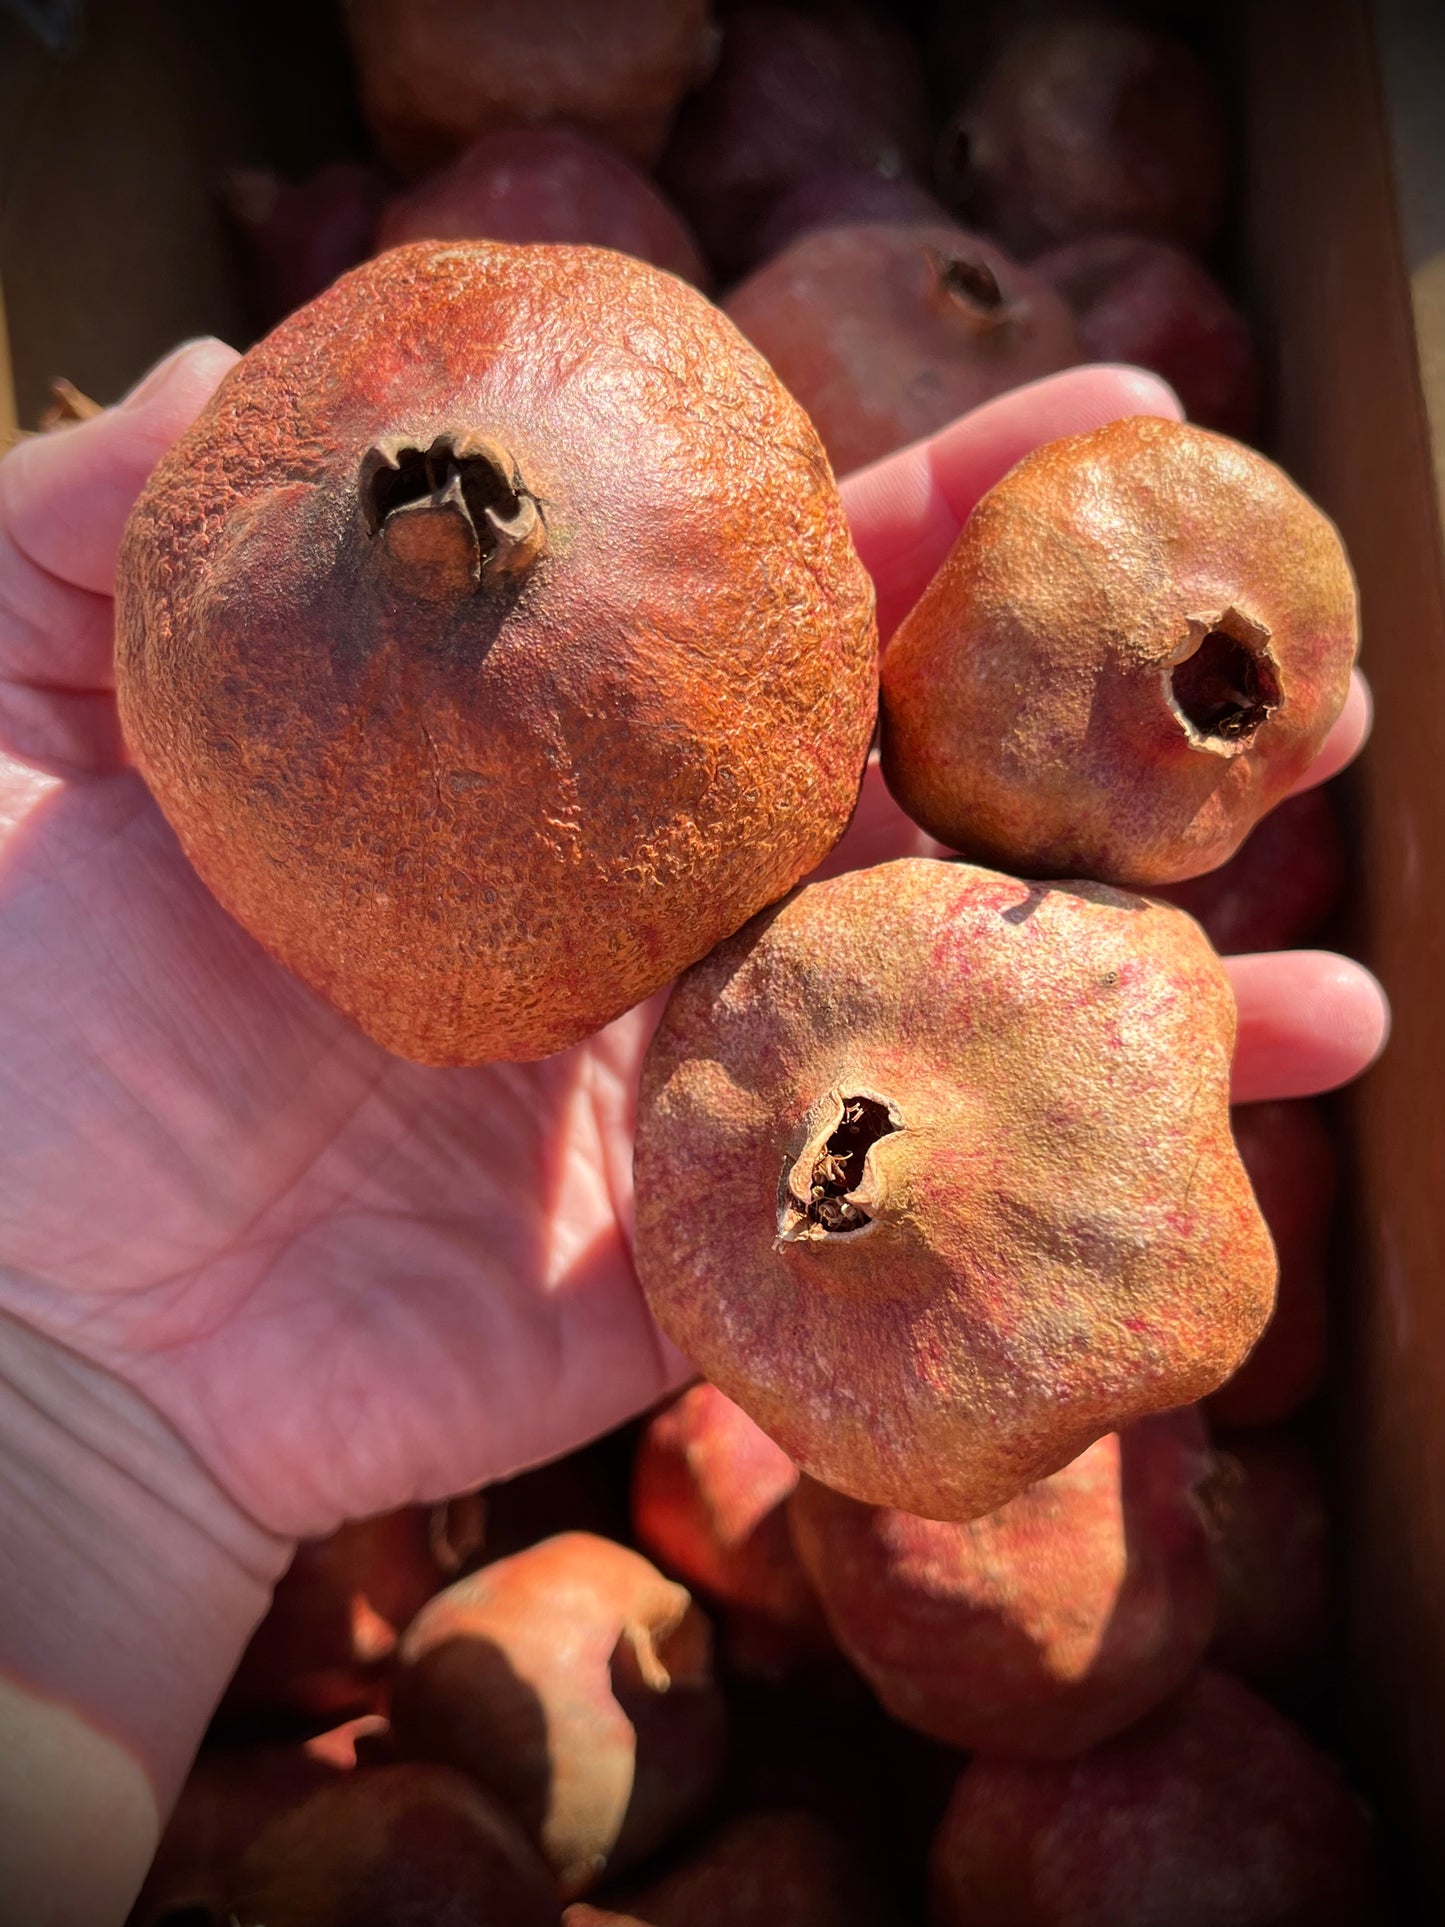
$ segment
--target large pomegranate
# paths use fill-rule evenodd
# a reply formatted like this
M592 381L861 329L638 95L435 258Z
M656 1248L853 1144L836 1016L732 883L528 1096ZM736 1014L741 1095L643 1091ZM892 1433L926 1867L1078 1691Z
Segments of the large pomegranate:
M154 474L130 519L118 567L118 696L133 756L206 883L256 938L394 1052L434 1064L542 1056L577 1042L657 988L809 872L844 829L856 797L874 721L877 647L870 589L816 434L764 364L714 308L676 278L605 250L461 244L398 248L353 272L250 352Z

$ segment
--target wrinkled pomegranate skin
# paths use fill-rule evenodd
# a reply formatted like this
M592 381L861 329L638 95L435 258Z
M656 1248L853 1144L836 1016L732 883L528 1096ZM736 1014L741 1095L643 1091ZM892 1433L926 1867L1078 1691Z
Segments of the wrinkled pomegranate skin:
M355 271L250 352L152 476L129 522L118 567L118 696L133 757L211 891L264 946L396 1054L438 1064L544 1056L578 1042L645 997L809 871L845 828L859 789L877 702L873 597L818 441L801 412L722 316L678 279L606 250L459 243L398 248ZM450 560L406 560L365 519L365 462L380 440L420 449L471 434L495 445L536 502L546 550L522 573L478 581ZM457 517L429 510L426 524L459 531Z
M1197 918L1221 955L1288 949L1315 937L1341 901L1347 870L1344 842L1327 787L1319 787L1288 798L1264 816L1230 860L1207 875L1158 889L1159 894Z
M1329 1324L1328 1275L1333 1208L1338 1182L1338 1155L1317 1105L1304 1100L1238 1106L1232 1113L1235 1142L1273 1240L1280 1265L1276 1308L1260 1339L1234 1376L1207 1401L1210 1420L1221 1425L1244 1427L1273 1424L1293 1414L1318 1388L1325 1372Z
M377 228L377 252L413 241L483 239L514 244L576 244L613 248L702 286L708 277L705 265L682 220L645 176L608 148L568 128L498 130L476 141L444 169L388 201Z
M633 1470L632 1517L635 1538L660 1564L718 1600L760 1619L781 1635L780 1657L794 1636L799 1653L827 1648L828 1638L817 1600L794 1550L785 1507L798 1482L797 1468L739 1407L710 1385L699 1383L651 1420L639 1444Z
M550 0L543 32L533 12L495 0L345 0L343 14L351 46L362 112L384 156L403 174L419 174L443 164L475 138L499 126L567 124L593 135L644 167L657 158L682 95L706 75L716 52L706 0L631 0L621 9L609 0Z
M393 1730L401 1752L466 1771L508 1807L540 1846L568 1898L642 1858L695 1813L710 1792L721 1763L724 1709L711 1677L710 1627L686 1592L629 1549L583 1533L567 1533L480 1570L434 1597L403 1635L393 1693Z
M1366 1813L1329 1761L1282 1715L1226 1676L1204 1670L1175 1702L1113 1741L1065 1764L978 1759L964 1772L934 1843L931 1858L931 1927L1242 1927L1375 1927L1383 1916Z
M1098 233L1134 232L1200 249L1212 239L1220 221L1227 182L1228 139L1222 104L1210 73L1184 43L1127 22L1097 20L1047 23L1017 35L992 63L960 118L967 149L962 165L968 213L1013 250L1026 254Z
M1228 1437L1220 1446L1224 1467L1233 1475L1221 1507L1222 1523L1215 1550L1219 1590L1218 1626L1210 1650L1210 1661L1265 1693L1291 1695L1319 1684L1332 1630L1332 1548L1328 1502L1315 1457L1306 1445L1286 1434L1264 1434Z
M1073 309L1090 359L1139 365L1160 374L1177 392L1189 418L1200 425L1248 441L1258 428L1261 396L1260 368L1247 321L1204 267L1181 248L1141 235L1094 236L1032 259L1031 268L1059 292Z
M1216 1594L1209 1525L1199 1494L1214 1470L1204 1426L1193 1409L1144 1421L1096 1441L1080 1457L993 1513L966 1524L938 1522L864 1505L805 1478L788 1507L795 1542L841 1646L895 1718L954 1747L1008 1756L1064 1759L1114 1735L1182 1686L1204 1653L1215 1624Z
M240 1867L227 1918L274 1927L441 1927L557 1927L559 1905L552 1880L514 1821L469 1780L440 1766L405 1763L358 1771L288 1812L259 1836Z
M726 277L744 271L760 258L759 229L776 201L799 181L825 170L855 169L892 180L926 166L926 115L917 57L903 35L870 17L861 8L841 6L822 19L789 7L743 7L731 11L724 23L718 64L706 87L685 104L659 171L663 185L686 214L713 262Z
M979 502L938 574L892 638L882 667L882 763L893 796L932 836L980 861L1033 877L1089 875L1135 889L1179 881L1218 867L1305 772L1343 706L1359 645L1354 581L1334 524L1273 465L1240 444L1185 423L1136 416L1045 445L1023 460ZM1255 727L1230 739L1186 726L1173 695L1206 635L1239 632L1272 657L1277 700Z
M1273 1301L1274 1255L1229 1133L1228 1079L1235 1018L1226 977L1200 930L1182 914L1090 883L1038 887L962 864L904 859L804 888L721 947L676 986L644 1065L635 1161L637 1269L655 1316L671 1339L807 1473L861 1500L933 1518L974 1519L1067 1463L1108 1430L1196 1400L1227 1378L1262 1329ZM842 1115L844 1097L869 1096L902 1122L871 1145L854 1197L869 1222L845 1235L802 1236L787 1197Z
M946 223L831 226L806 233L740 284L724 302L725 310L809 413L837 473L847 473L937 430L959 415L1008 389L1079 362L1083 348L1063 299L989 240ZM973 300L949 290L945 263L981 264L993 273L1006 305L996 316L982 312Z

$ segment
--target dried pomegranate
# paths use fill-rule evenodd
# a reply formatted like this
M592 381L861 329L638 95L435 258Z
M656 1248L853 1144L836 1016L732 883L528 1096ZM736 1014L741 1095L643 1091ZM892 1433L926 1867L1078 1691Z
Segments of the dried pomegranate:
M441 1766L407 1763L359 1770L288 1811L258 1837L240 1866L226 1919L268 1927L453 1927L557 1927L559 1906L553 1881L513 1819L470 1780Z
M1153 370L1172 384L1190 419L1205 427L1248 440L1258 425L1261 377L1248 323L1206 269L1188 253L1168 243L1136 235L1092 236L1036 258L1029 265L1064 297L1075 314L1090 359L1135 364Z
M1067 306L1053 290L991 242L946 223L874 224L813 229L745 280L725 301L725 310L809 412L836 471L846 473L947 425L954 417L1012 387L1074 364L1082 358L1082 347Z
M1215 1472L1204 1428L1195 1410L1145 1420L1096 1441L1078 1458L990 1514L968 1523L944 1523L867 1505L805 1478L788 1507L795 1542L839 1643L895 1718L958 1748L1025 1757L1067 1757L1113 1735L1167 1698L1198 1665L1214 1629L1216 1602L1209 1513L1200 1496Z
M934 1518L977 1518L1066 1464L1106 1431L1196 1399L1222 1382L1258 1336L1273 1302L1274 1255L1229 1133L1228 1083L1235 1017L1226 976L1198 927L1180 912L1091 883L1039 886L957 864L915 858L808 885L723 945L676 986L644 1066L635 1162L638 1272L662 1329L807 1472L853 1497Z
M663 1565L729 1608L729 1650L742 1671L785 1670L790 1658L802 1658L826 1649L829 1641L817 1600L794 1550L785 1505L799 1481L793 1462L729 1399L706 1383L695 1386L651 1420L638 1447L633 1473L632 1518L637 1541Z
M979 502L938 574L894 635L883 665L882 757L885 776L898 802L934 837L972 856L1031 877L1084 875L1141 888L1198 875L1221 864L1307 769L1344 704L1359 638L1354 582L1334 524L1273 465L1241 444L1177 421L1133 416L1041 447L1020 462Z
M1209 1414L1216 1423L1233 1426L1267 1425L1289 1416L1317 1390L1325 1370L1328 1332L1328 1261L1338 1162L1333 1141L1316 1105L1298 1100L1237 1106L1232 1115L1236 1144L1278 1253L1279 1281L1276 1308L1258 1343L1229 1382L1209 1398Z
M933 1927L1114 1927L1146 1922L1178 1927L1365 1927L1381 1918L1372 1833L1366 1813L1333 1766L1289 1721L1234 1681L1206 1670L1179 1699L1114 1740L1064 1764L978 1759L965 1770L933 1846L931 1868Z
M275 955L396 1053L439 1064L546 1055L578 1041L651 992L808 872L843 831L858 792L877 699L872 594L816 438L801 412L717 310L677 279L607 250L460 244L398 248L355 271L251 351L156 470L131 516L118 565L118 695L131 752L194 863L221 902Z
M416 240L486 239L518 244L563 243L611 247L701 285L707 279L705 266L682 220L648 178L613 151L570 128L497 130L472 144L447 167L387 202L377 229L377 251Z
M723 1733L722 1703L711 1679L711 1628L684 1588L668 1581L637 1553L585 1533L567 1533L498 1562L449 1587L424 1607L403 1638L393 1692L393 1731L401 1751L464 1770L502 1801L538 1842L568 1897L645 1856L697 1810L717 1777Z
M739 6L725 20L718 64L706 87L685 105L660 168L661 180L691 222L713 262L727 276L744 270L760 258L760 226L779 197L802 180L826 170L856 169L886 180L896 180L926 165L925 102L917 57L905 35L856 5L841 4L820 15L788 6Z
M384 156L404 173L416 174L441 165L477 137L497 126L568 124L594 135L645 166L657 158L682 95L707 74L717 53L706 0L632 0L622 9L607 0L551 0L543 29L533 12L495 0L345 0L343 11L352 51L362 112Z
M1097 233L1134 232L1199 247L1211 240L1220 220L1227 183L1228 138L1221 100L1207 68L1187 46L1169 36L1124 21L1097 18L1043 23L1019 34L1002 49L953 123L943 146L942 176L968 213L1022 254Z

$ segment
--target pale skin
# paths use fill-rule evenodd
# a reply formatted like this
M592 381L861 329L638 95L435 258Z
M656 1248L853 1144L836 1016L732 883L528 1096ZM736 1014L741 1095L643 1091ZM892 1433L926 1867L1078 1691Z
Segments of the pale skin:
M217 342L181 349L116 410L16 448L0 467L0 1247L0 1887L19 1920L73 1927L123 1921L207 1719L296 1539L407 1502L461 1492L566 1451L652 1404L688 1374L647 1318L630 1262L630 1152L636 1077L656 1006L635 1010L580 1048L540 1064L435 1072L388 1058L251 944L201 888L125 759L113 702L110 589L121 524L147 473L235 358ZM1170 391L1136 370L1079 369L1006 397L845 484L859 550L876 576L885 634L927 582L979 494L1032 445L1130 413L1177 413ZM1386 1004L1367 971L1323 952L1233 960L1240 1019L1235 1095L1249 1099L1322 1092L1360 1073L1384 1042ZM893 807L875 773L830 870L933 848ZM1369 703L1360 684L1309 780L1333 774L1365 739Z

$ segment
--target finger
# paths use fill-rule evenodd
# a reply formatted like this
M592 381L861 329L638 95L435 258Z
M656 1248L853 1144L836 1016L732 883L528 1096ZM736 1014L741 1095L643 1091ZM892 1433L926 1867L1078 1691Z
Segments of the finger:
M1097 427L1121 417L1143 414L1182 419L1180 402L1164 381L1139 369L1097 364L1070 370L1018 388L970 412L938 433L844 479L843 494L858 552L873 576L878 597L880 631L886 640L936 572L977 500L1016 463L1040 444Z
M1368 738L1373 722L1373 701L1369 685L1359 670L1355 669L1343 708L1315 761L1290 792L1296 794L1316 787L1333 777L1357 755Z
M192 421L238 356L221 341L206 340L184 345L155 368L122 403L85 422L19 443L0 464L0 530L30 564L69 586L105 596L112 591L116 552L128 512L158 459Z
M0 465L0 748L49 773L68 776L111 773L125 762L113 697L113 612L111 594L116 547L130 506L158 458L192 419L236 357L223 343L202 341L179 349L149 374L120 405L82 423L21 443Z
M1325 951L1295 951L1244 955L1224 960L1238 1004L1238 1027L1232 1088L1232 1101L1239 1103L1315 1095L1335 1088L1360 1075L1377 1058L1387 1039L1390 1020L1385 992L1370 972L1349 958Z

